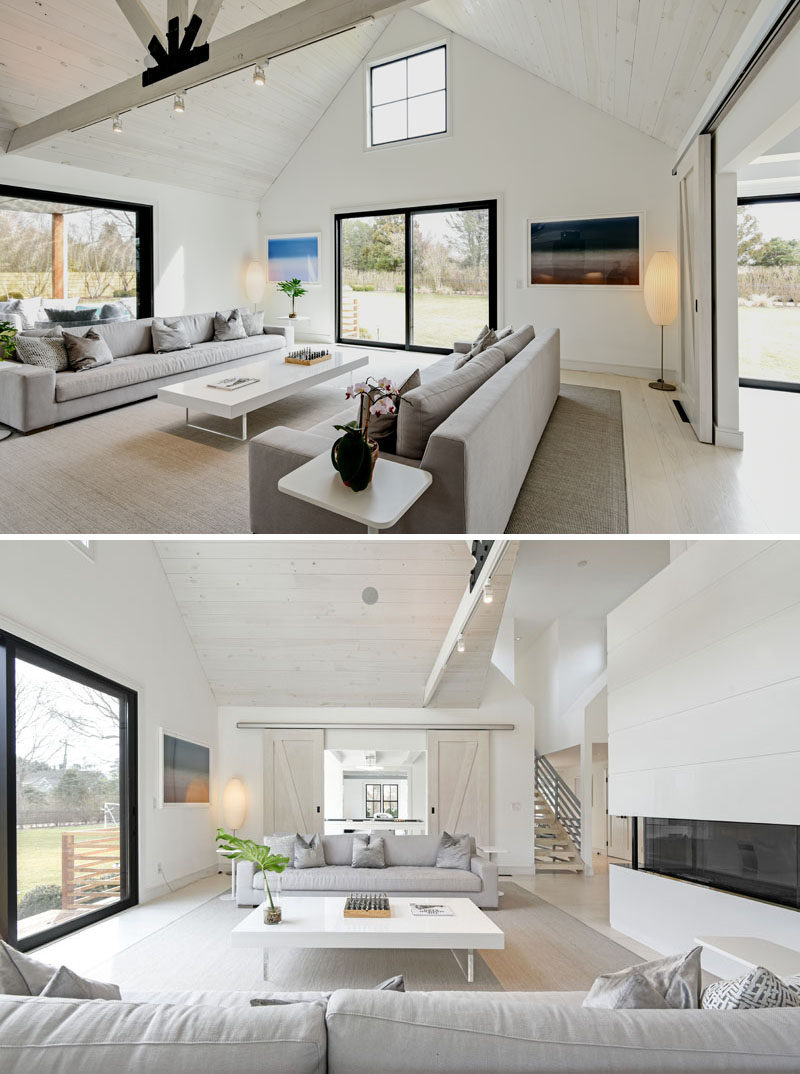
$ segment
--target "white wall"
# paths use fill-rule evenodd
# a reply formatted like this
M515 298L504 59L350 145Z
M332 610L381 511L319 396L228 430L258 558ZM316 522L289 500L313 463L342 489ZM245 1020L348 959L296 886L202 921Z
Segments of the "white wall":
M492 803L492 841L509 849L501 864L522 869L531 869L533 828L533 713L531 704L493 666L489 671L483 703L478 709L295 708L288 715L292 722L323 724L327 727L325 743L334 748L350 748L345 744L353 740L352 732L336 729L337 724L364 722L386 724L387 732L370 732L370 740L376 748L398 748L394 745L383 746L382 733L387 735L397 723L418 723L421 733L428 724L452 723L457 726L490 722L515 723L514 732L496 732L491 735ZM260 839L263 834L263 771L259 731L237 730L236 721L259 720L287 720L287 710L264 707L242 707L222 706L219 711L220 769L222 782L235 775L243 779L248 787L249 808L243 834ZM422 783L415 764L414 787ZM404 741L410 741L407 732L403 732Z
M370 58L379 59L447 38L452 45L453 136L369 151L364 148L364 70L356 72L262 201L265 233L316 231L323 233L324 282L302 300L302 313L311 316L314 336L331 338L334 323L333 212L500 196L502 202L499 229L501 286L499 321L518 325L532 320L540 333L560 326L564 363L581 369L600 365L653 376L659 357L659 334L647 317L641 292L622 293L584 288L525 288L528 217L548 218L647 211L647 255L662 249L675 251L672 150L458 36L452 36L416 12L399 13L377 43ZM266 305L271 317L288 312L285 298L272 292ZM676 330L668 329L667 368L676 368Z
M699 541L609 615L609 811L613 814L800 825L800 801L796 792L800 776L800 675L797 640L800 635L800 542L742 541ZM705 897L698 888L669 881L688 903L697 902L699 923ZM771 908L752 902L748 921L756 936L759 914L772 921ZM717 918L716 933L735 932L735 912ZM617 906L614 926L626 932L624 912ZM700 927L689 914L684 919L685 933ZM735 909L743 900L727 895L728 904ZM646 884L642 874L629 882Z
M404 773L403 778L393 778L377 773L373 776L362 778L348 778L344 780L344 812L342 816L346 819L366 819L365 809L366 801L366 784L395 784L398 788L398 818L403 819L414 818L414 814L408 809L409 797L409 787L408 774Z
M0 184L27 186L48 191L129 201L154 206L155 253L155 315L207 312L247 303L244 287L244 272L248 260L258 255L258 207L255 203L90 171L24 157L0 155Z
M187 634L158 557L151 542L111 541L95 542L95 561L91 561L67 541L11 541L3 542L0 552L0 624L9 631L138 692L140 897L143 901L165 890L156 868L160 861L171 884L218 868L214 842L220 786L215 770L211 807L157 809L157 737L161 726L216 748L216 705Z

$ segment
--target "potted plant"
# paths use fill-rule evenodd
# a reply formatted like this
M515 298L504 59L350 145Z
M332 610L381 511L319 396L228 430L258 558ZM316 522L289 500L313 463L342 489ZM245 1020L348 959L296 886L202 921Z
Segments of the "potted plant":
M370 484L379 452L379 444L369 437L369 418L395 414L400 397L396 388L388 378L377 380L368 379L349 388L345 393L347 399L359 397L360 403L359 418L344 425L334 425L335 429L343 434L333 445L331 451L332 464L340 475L344 484L357 492L366 489Z
M281 874L289 864L289 858L283 855L273 854L268 846L259 844L252 840L236 837L218 827L217 834L217 842L224 856L233 861L250 861L262 872L267 900L264 911L264 920L266 924L276 924L281 922L281 908L274 901L267 879L267 872Z
M12 358L15 351L16 344L15 342L18 330L8 322L4 321L0 321L0 361Z
M303 297L308 291L302 287L301 281L297 278L293 278L290 280L281 282L277 285L277 289L281 291L291 298L292 306L290 315L291 319L296 317L295 305L296 299Z

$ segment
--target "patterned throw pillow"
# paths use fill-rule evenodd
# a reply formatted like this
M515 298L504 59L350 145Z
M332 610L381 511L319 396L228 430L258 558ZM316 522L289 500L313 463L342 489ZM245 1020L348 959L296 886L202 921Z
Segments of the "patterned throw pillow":
M289 858L289 863L286 868L294 868L294 855L296 838L296 834L280 834L276 833L269 836L265 836L263 841L265 845L270 848L271 853L280 855Z
M495 344L498 340L498 334L487 326L480 334L469 351L465 354L458 355L453 366L454 371L460 369L473 359Z
M251 313L242 309L241 315L246 334L249 337L263 334L264 324L264 312Z
M309 841L298 833L295 837L294 865L296 869L325 867L326 863L324 855L324 849L320 835L314 834Z
M363 832L356 832L353 837L352 856L352 868L385 868L384 841L383 836L373 836L369 833Z
M93 328L84 334L80 335L64 331L63 335L69 366L75 372L85 371L109 364L113 361L113 356L105 340Z
M770 971L762 967L757 968L738 978L720 981L708 986L702 994L701 1005L702 1009L721 1010L731 1010L800 1007L800 991L795 990Z
M25 334L18 335L15 340L17 357L22 363L49 369L57 372L62 372L69 369L67 353L60 326L53 326L47 336L29 336Z
M454 836L444 831L441 837L435 864L437 868L470 870L471 862L471 843L469 835L458 835Z
M154 318L151 325L151 331L154 353L163 353L181 350L190 349L192 345L188 336L180 320L176 319L167 320L160 318Z
M231 341L246 338L246 333L240 310L235 308L227 315L217 312L214 319L214 341Z

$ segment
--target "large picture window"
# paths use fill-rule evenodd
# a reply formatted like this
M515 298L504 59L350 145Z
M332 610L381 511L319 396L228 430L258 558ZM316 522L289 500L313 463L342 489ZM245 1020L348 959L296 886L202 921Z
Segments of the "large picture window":
M474 339L485 323L497 328L497 202L488 201L336 215L337 279L337 342L367 342L374 346L449 353L456 339Z
M153 311L153 207L0 185L0 303L20 301L26 327L54 322L82 324L151 316Z
M7 822L0 836L0 934L24 951L134 905L138 899L136 833L136 693L13 636L0 632L0 676L6 682L0 698L0 785Z

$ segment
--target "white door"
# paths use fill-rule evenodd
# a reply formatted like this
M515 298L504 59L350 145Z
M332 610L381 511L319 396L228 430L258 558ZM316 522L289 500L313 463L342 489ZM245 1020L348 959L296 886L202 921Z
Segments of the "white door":
M677 176L679 185L678 207L679 219L681 346L680 400L698 439L705 443L713 443L712 235L712 192L711 135L702 135L690 147L678 166Z
M323 800L324 776L324 733L322 729L303 730L268 730L264 732L264 834L299 832L305 834L324 831Z
M445 831L451 834L471 834L479 842L488 841L490 831L489 799L489 731L428 731L428 773L429 833L440 834Z

